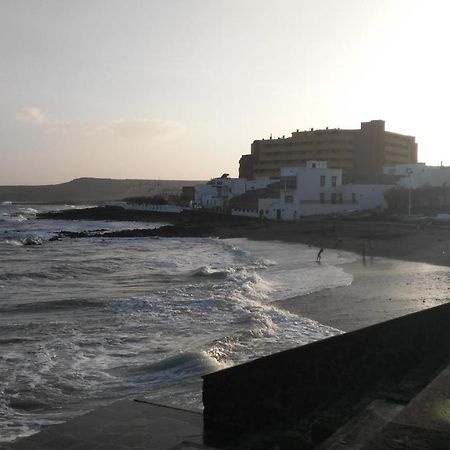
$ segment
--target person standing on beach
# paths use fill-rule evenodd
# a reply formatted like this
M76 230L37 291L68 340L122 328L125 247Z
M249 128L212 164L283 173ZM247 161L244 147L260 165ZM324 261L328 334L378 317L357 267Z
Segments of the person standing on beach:
M316 262L320 263L318 262L321 262L321 256L324 250L325 249L321 248L320 249L317 256L316 261Z

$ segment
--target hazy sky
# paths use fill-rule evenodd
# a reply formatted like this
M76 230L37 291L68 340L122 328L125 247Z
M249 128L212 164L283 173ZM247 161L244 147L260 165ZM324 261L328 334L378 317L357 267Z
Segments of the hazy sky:
M417 136L420 160L431 164L450 163L448 131L449 80L450 4L445 0L159 0L0 0L0 184L55 183L82 176L125 178L206 179L226 172L237 176L239 157L250 150L251 141L262 137L288 135L295 129L334 127L358 129L361 121L384 118L388 130Z

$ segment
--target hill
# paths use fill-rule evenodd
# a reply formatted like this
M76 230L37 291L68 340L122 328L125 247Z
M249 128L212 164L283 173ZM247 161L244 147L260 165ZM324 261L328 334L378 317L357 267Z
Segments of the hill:
M182 186L192 186L203 182L202 181L184 180L145 180L127 179L121 180L101 178L79 178L65 183L50 185L24 186L0 186L0 202L9 201L13 202L34 203L88 203L104 201L120 200L124 198L138 196L155 195L167 193L177 193L181 191Z

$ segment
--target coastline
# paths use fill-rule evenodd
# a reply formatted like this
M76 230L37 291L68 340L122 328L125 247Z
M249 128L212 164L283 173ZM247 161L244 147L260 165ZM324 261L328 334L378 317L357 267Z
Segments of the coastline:
M71 210L54 214L48 218L105 220L109 219L145 221L162 219L175 225L161 228L161 236L173 235L182 237L191 236L213 236L221 239L244 238L255 241L277 241L303 244L316 248L325 247L323 258L327 258L327 249L347 251L360 255L358 261L342 265L343 270L353 275L353 282L348 286L337 287L274 302L276 306L301 316L305 316L344 331L350 331L444 303L450 301L450 278L448 270L450 266L450 227L430 222L426 224L370 219L365 220L328 218L311 218L296 222L262 222L258 220L239 217L197 212L175 215L136 212L111 208L95 208L84 210ZM145 235L145 230L128 230L123 233L113 233L110 237L132 237L134 232L141 236ZM159 232L148 229L148 236L155 236ZM70 237L87 237L76 234Z
M224 215L200 211L186 211L180 214L126 210L119 207L96 207L84 209L75 209L39 214L39 219L68 220L102 220L146 222L153 221L172 223L173 236L179 233L181 238L193 233L194 237L245 238L256 240L277 240L285 242L295 242L317 247L344 250L368 257L383 257L420 262L450 267L450 225L430 221L426 223L394 220L389 220L385 217L350 218L322 217L305 218L296 222L261 221L257 219ZM133 231L143 237L145 230L138 229L116 234L110 237L133 237ZM165 227L163 236L171 231L169 227ZM155 237L155 229L148 233ZM72 237L86 237L75 233Z
M392 259L375 257L366 259L365 265L361 257L358 261L341 265L344 270L353 276L353 281L350 285L326 289L308 294L274 302L276 306L298 315L308 317L321 323L348 332L415 312L437 306L450 301L450 280L448 267L429 264Z

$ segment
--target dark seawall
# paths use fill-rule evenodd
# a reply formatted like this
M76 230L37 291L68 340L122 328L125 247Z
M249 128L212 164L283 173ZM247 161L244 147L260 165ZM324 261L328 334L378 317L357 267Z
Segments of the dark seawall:
M305 442L309 442L315 446L329 436L355 413L358 404L365 399L383 398L405 404L425 386L450 359L450 303L423 311L269 356L205 376L203 391L205 436L213 446L234 445L256 435L267 436L295 431L303 435Z

